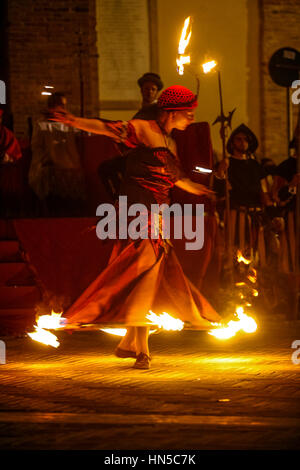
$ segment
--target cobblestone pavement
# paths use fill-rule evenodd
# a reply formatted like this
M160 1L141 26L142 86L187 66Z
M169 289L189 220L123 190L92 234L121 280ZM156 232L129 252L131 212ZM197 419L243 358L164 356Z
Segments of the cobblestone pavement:
M292 342L300 339L300 322L289 323L288 322L262 324L254 335L240 334L228 341L219 341L205 332L191 331L158 334L151 337L152 366L150 370L137 370L132 368L134 359L117 359L111 354L119 339L97 331L79 331L72 334L62 331L57 334L62 345L57 349L38 344L27 337L17 338L1 338L6 344L6 364L0 365L0 449L119 449L300 449L300 366L292 363Z

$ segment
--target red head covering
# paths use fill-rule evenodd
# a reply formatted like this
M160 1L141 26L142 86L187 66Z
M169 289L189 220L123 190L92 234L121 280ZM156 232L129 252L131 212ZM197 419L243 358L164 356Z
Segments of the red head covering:
M167 88L162 92L158 100L158 107L164 110L186 110L195 108L198 105L197 100L197 96L191 91L187 88L183 86L176 85Z

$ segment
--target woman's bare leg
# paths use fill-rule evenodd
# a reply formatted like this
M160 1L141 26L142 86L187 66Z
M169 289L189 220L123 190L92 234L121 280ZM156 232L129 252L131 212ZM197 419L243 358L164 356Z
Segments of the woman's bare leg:
M136 350L137 356L141 353L147 354L148 357L149 355L149 347L148 343L149 331L149 327L136 327Z
M118 346L120 348L128 351L132 351L136 352L136 327L127 327L127 331L125 336L123 337Z

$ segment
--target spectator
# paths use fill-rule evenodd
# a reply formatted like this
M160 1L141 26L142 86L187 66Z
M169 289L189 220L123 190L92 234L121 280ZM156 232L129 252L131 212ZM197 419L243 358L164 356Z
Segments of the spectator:
M44 118L38 121L34 127L32 139L32 160L29 172L29 183L35 193L41 202L42 210L42 214L46 216L75 216L84 214L86 194L85 182L79 154L77 149L74 129L65 124L48 120L48 116L52 112L65 109L67 101L65 95L57 92L50 96L48 100L48 109L44 114Z
M14 216L19 214L21 205L22 181L21 173L19 167L17 167L17 163L22 156L21 148L18 141L14 135L13 132L3 125L4 110L4 106L0 104L0 164L1 162L0 171L0 216Z
M158 112L157 103L159 92L163 87L163 82L158 74L149 72L144 74L143 76L138 79L138 85L139 85L142 97L142 106L140 110L133 116L133 119L156 120Z

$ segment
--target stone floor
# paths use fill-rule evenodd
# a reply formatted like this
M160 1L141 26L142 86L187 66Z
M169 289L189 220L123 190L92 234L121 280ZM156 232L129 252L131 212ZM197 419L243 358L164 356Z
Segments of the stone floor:
M162 333L151 336L152 365L150 370L138 370L131 368L135 360L115 358L112 353L119 339L97 331L78 331L71 334L63 330L57 334L61 345L57 349L39 344L26 337L1 337L6 345L6 364L0 365L0 446L1 450L41 449L48 450L113 449L117 450L178 449L300 449L300 364L292 363L292 343L300 338L300 322L261 322L257 332L251 335L239 334L227 341L219 341L205 332L193 331Z

